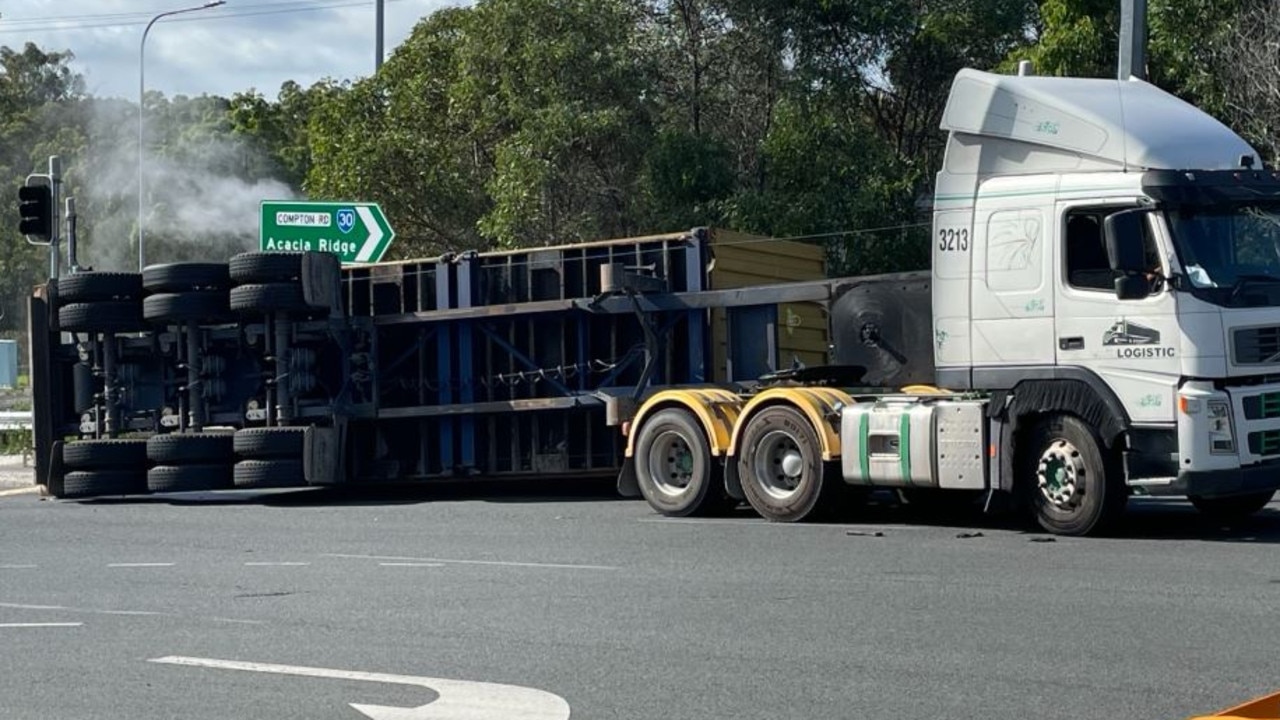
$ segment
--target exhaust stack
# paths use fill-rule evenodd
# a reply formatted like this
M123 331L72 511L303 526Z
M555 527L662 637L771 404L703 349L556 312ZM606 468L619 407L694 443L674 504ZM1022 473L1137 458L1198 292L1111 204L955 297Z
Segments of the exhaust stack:
M1147 20L1147 0L1122 0L1121 16L1118 79L1125 82L1131 77L1146 80Z

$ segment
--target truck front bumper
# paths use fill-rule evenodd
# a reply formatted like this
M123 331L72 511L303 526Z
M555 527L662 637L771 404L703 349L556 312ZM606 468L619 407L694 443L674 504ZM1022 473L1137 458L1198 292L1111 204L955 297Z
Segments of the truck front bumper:
M1148 488L1153 495L1179 495L1213 497L1250 494L1280 489L1280 460L1245 467L1232 469L1200 471L1184 471L1179 473L1174 482L1169 485Z

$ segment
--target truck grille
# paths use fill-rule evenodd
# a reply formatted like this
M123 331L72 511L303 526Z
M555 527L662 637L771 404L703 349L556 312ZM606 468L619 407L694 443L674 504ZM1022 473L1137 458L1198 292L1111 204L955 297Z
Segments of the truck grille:
M1242 401L1244 414L1247 420L1262 420L1280 417L1280 392L1273 392L1244 397Z
M1248 365L1280 363L1280 325L1269 327L1245 328L1234 331L1233 336L1234 361L1236 365Z
M1248 434L1248 443L1250 452L1255 455L1264 456L1280 454L1280 430L1265 430L1267 431L1252 432Z

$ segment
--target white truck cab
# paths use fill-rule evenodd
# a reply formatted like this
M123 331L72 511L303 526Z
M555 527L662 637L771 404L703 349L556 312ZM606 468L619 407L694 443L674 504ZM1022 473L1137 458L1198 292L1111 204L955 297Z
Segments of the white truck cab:
M651 396L634 415L620 488L635 488L661 513L680 516L717 509L724 496L746 500L760 515L775 521L802 521L875 489L892 489L910 504L934 505L978 494L990 509L1011 498L1049 532L1081 536L1102 531L1120 516L1131 494L1187 495L1202 512L1235 520L1264 508L1280 485L1280 174L1264 170L1255 150L1207 114L1143 81L1005 76L964 69L954 80L942 124L949 138L933 205L931 298L933 386L869 387L818 367L742 393L725 389L670 389ZM884 305L903 300L916 285L899 276L864 279L861 294ZM868 346L914 349L915 329L864 324L859 335ZM859 321L832 313L833 324Z
M1263 506L1280 483L1280 174L1264 170L1257 152L1224 125L1196 108L1143 81L999 75L964 69L953 83L942 126L949 134L944 164L937 177L933 234L933 317L938 384L949 388L1011 393L1020 415L1068 412L1084 420L1121 459L1125 481L1135 492L1190 495L1201 507Z

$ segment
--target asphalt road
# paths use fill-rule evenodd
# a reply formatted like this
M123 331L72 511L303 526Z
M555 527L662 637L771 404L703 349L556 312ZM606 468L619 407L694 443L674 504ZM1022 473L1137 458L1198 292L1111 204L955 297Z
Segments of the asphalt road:
M299 718L362 718L351 703L420 709L410 713L367 710L379 718L554 719L562 701L576 719L780 720L794 718L1174 719L1206 713L1279 688L1280 505L1274 504L1247 528L1229 530L1206 524L1182 502L1136 502L1124 538L1057 540L965 516L941 523L908 522L901 509L874 508L849 525L781 526L742 516L707 521L659 519L641 502L611 500L606 489L576 496L526 498L504 491L389 494L363 498L310 492L211 499L66 502L21 495L0 498L0 716L9 720ZM470 703L469 716L444 709ZM501 696L515 704L495 710Z

